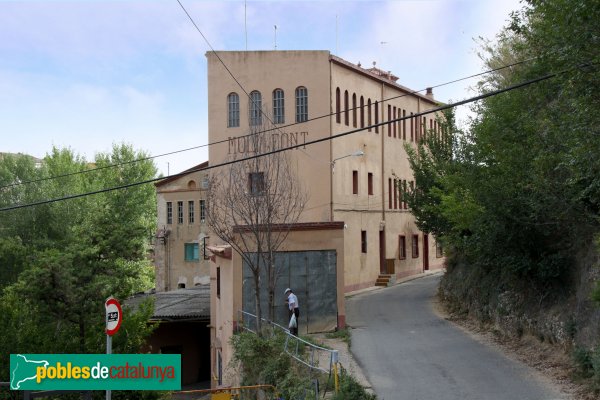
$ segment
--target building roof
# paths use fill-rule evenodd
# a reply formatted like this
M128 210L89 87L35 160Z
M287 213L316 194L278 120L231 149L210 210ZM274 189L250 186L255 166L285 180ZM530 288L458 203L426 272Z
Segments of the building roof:
M154 184L157 187L161 186L168 183L172 182L184 176L192 173L199 172L199 170L206 168L210 164L206 161L202 163L181 172L176 174L174 174L164 179L159 181Z
M210 285L199 285L194 287L164 292L144 293L135 295L125 301L125 306L137 309L142 302L150 298L154 298L154 312L151 320L165 321L187 319L210 319Z
M434 105L439 105L441 103L426 95L417 92L397 83L398 77L389 72L387 72L375 67L366 69L367 68L362 68L360 64L356 65L332 54L330 56L330 60L339 65L347 68L372 79L386 84L407 93L415 96Z

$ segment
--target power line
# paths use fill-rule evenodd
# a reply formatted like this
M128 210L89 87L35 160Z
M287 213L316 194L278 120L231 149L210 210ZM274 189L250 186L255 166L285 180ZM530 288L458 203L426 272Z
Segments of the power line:
M208 167L190 170L164 177L151 179L85 193L67 196L25 204L6 207L0 209L1 212L30 207L83 197L112 191L119 190L154 182L169 178L173 178L189 174L190 173L213 169L266 156L301 147L335 139L363 131L368 129L385 125L442 111L497 95L547 80L566 73L576 69L598 65L587 63L558 72L549 74L510 86L506 88L496 90L450 104L444 105L408 116L374 124L364 127L317 139L304 143L273 150L267 152L246 157L239 159L227 161L214 165L209 165Z
M180 153L227 142L228 138L218 141L160 154L152 156L144 157L124 162L111 164L99 167L36 179L28 181L17 182L2 186L0 186L0 190L12 187L40 182L93 172L100 170L122 166ZM531 58L485 71L432 86L430 88L436 88L448 85L498 71L504 69L513 67L536 59L536 56ZM304 121L287 124L276 128L272 128L240 136L239 138L248 137L278 129L286 128L325 118L333 116L338 112L333 112L308 119ZM414 90L404 94L384 99L380 102L382 103L415 94L426 90L427 88L418 90ZM360 106L348 108L348 112L361 108ZM343 110L339 114L347 112Z

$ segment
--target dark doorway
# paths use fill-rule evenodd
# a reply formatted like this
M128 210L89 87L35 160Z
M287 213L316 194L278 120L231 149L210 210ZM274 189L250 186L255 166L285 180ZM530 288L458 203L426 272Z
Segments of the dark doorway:
M425 271L429 270L429 245L428 234L424 233L423 236L423 270Z
M380 230L379 233L379 244L380 272L381 274L385 274L387 273L386 262L386 255L385 234L385 230Z

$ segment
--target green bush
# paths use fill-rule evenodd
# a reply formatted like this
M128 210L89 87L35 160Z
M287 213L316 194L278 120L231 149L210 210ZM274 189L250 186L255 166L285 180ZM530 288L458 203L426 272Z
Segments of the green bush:
M365 389L361 384L357 382L355 378L344 371L340 377L340 389L338 393L334 394L331 400L376 400L376 395L368 393Z
M233 362L241 374L241 385L247 385L266 384L275 386L283 398L288 399L305 398L305 392L311 387L311 381L309 376L301 371L299 366L283 351L285 338L284 334L276 334L269 338L263 338L251 333L243 332L233 336L230 341L234 349Z

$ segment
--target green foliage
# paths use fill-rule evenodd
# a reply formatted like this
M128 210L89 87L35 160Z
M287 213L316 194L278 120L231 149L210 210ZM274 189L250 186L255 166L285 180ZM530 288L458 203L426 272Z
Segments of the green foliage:
M111 294L122 301L136 292L151 288L153 284L153 268L147 256L150 238L155 225L155 194L152 185L142 185L123 190L109 192L9 211L0 212L0 261L4 267L1 272L4 288L0 294L0 322L5 327L0 349L0 373L5 379L8 369L8 353L101 353L105 351L104 316L104 301ZM146 157L125 145L114 145L111 154L98 154L92 165L68 149L53 149L37 168L27 156L5 156L0 161L0 207L31 203L151 179L157 174L153 163L147 160L83 173L78 172ZM123 325L114 338L114 352L138 352L153 328L146 323L152 312L152 304L146 304L136 314L126 310ZM53 179L48 178L67 174L71 175Z
M322 390L327 386L329 391L333 390L333 380L326 382L326 376L318 375L311 375L304 366L296 362L284 352L285 335L277 333L270 337L260 337L251 333L243 333L232 336L231 341L234 351L232 363L232 367L237 368L241 373L242 385L267 384L274 385L284 399L309 399L314 395L312 379L317 378L321 381L320 386ZM340 391L333 399L358 400L376 400L375 396L367 393L363 387L350 375L344 372L340 378ZM350 337L346 334L340 334L334 337Z
M9 284L14 283L25 266L27 255L27 248L23 245L22 240L18 237L0 237L0 289Z
M596 281L596 286L593 291L591 297L593 301L595 301L600 307L600 281L598 281L597 283Z
M351 334L349 329L347 328L343 328L345 329L339 329L333 332L327 333L326 336L327 338L338 339L342 339L349 347L351 343Z
M600 345L593 351L578 346L573 352L573 359L575 363L577 377L585 379L590 379L592 383L592 387L600 391Z
M365 388L357 382L355 378L346 372L344 371L340 377L340 388L339 392L333 395L332 400L376 400L376 395L366 392Z
M485 99L473 106L476 116L465 133L453 127L453 119L446 117L446 131L451 133L443 149L431 133L417 148L407 148L417 187L406 195L420 228L437 236L449 251L450 257L457 257L500 282L510 283L525 281L538 290L553 290L569 282L574 255L584 246L588 246L600 226L600 164L597 159L600 149L600 116L595 105L600 104L598 64L600 60L599 46L600 8L595 1L587 0L575 4L565 0L532 1L520 12L514 14L510 24L495 44L484 43L483 58L488 67L493 68L520 60L531 59L525 63L487 75L478 87L484 92L555 72L567 71L549 80Z
M309 377L301 372L298 366L288 355L283 352L285 336L278 333L270 338L260 337L254 334L245 332L232 336L231 341L234 350L233 361L241 369L242 385L269 384L275 386L283 398L289 399L304 398L305 391L312 386Z

